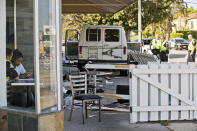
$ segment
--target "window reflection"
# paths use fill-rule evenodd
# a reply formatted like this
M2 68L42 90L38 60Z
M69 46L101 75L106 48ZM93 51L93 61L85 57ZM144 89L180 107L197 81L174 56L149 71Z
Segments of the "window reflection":
M6 37L7 46L6 53L6 65L7 87L7 93L8 107L12 108L17 107L18 110L18 107L33 110L35 109L35 83L33 78L34 74L33 75L34 69L34 39L33 41L34 36L33 29L34 29L33 24L33 0L6 0L6 16L7 14Z
M57 72L56 65L57 61L56 56L56 18L56 13L55 9L56 5L56 1L54 0L41 0L43 1L39 1L39 31L40 57L40 101L41 111L48 111L57 110L57 90L56 92L57 86Z
M35 92L34 69L35 64L34 59L34 28L37 28L39 29L39 46L40 52L39 63L40 91L40 105L41 111L52 111L57 110L57 67L56 50L57 46L56 39L56 9L55 11L56 4L56 0L38 0L38 15L39 25L38 27L34 27L34 18L33 0L7 0L7 34L7 48L11 50L11 57L6 61L9 62L6 69L14 76L8 75L7 79L8 99L8 107L19 107L23 109L35 109Z

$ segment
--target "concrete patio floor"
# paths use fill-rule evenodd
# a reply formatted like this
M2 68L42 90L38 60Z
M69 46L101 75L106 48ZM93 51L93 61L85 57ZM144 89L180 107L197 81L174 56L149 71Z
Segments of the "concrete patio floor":
M156 123L148 123L130 124L129 121L129 113L124 112L106 111L102 111L102 115L101 122L98 122L98 112L96 111L89 111L88 113L89 117L84 125L82 123L82 116L81 109L75 109L73 113L72 120L70 121L68 121L69 111L71 110L65 109L65 127L64 131L170 131L167 127L160 125L162 124Z

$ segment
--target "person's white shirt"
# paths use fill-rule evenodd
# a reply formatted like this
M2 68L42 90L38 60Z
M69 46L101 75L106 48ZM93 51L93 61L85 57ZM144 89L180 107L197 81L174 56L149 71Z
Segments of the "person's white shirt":
M20 66L16 66L15 71L17 72L18 76L22 75L26 73L26 71L22 64L18 65ZM13 68L15 67L11 64L10 63L11 68Z

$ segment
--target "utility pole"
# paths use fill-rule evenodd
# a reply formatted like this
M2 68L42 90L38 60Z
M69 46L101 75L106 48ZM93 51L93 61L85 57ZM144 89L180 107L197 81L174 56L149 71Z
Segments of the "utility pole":
M142 11L141 4L141 0L138 0L138 42L142 43L142 22L141 9Z

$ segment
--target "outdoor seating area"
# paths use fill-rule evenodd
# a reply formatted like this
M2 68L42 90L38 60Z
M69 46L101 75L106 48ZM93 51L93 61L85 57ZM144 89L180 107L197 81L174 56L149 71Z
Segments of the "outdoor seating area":
M80 72L77 73L75 69L70 69L72 76L68 74L70 79L65 79L63 90L65 95L64 100L64 105L65 113L70 112L67 117L70 122L71 116L72 115L73 116L71 121L75 120L75 114L79 112L83 114L81 118L84 119L84 115L86 119L87 120L83 120L83 123L89 119L91 119L91 115L89 115L89 112L97 112L95 115L97 119L97 122L101 121L102 122L104 116L103 112L108 111L106 110L113 111L121 111L125 112L129 115L129 105L128 101L121 103L117 102L121 100L117 100L122 98L115 95L116 93L116 86L114 81L119 82L117 81L121 82L120 77L111 78L107 77L108 76L112 75L112 71L111 73L107 73L96 71L89 71L80 73ZM77 91L84 90L86 87L86 91L82 92L85 93L89 95L78 95L74 93L76 88ZM89 101L89 105L83 106L85 105L83 101L84 100L85 100ZM128 83L127 79L125 84ZM87 115L87 110L85 109L88 109L88 113ZM72 87L74 86L75 88ZM92 88L87 88L90 87Z
M95 102L97 102L99 109L99 123L101 120L101 97L97 95L93 94L88 94L89 92L88 93L87 79L87 75L85 74L81 74L79 75L70 75L69 78L71 84L72 98L72 102L70 114L69 121L71 120L72 114L75 104L75 100L77 100L82 102L82 112L83 120L83 124L85 123L85 119L89 118L88 117L88 113L87 108L89 104L95 104Z
M181 0L63 0L0 0L0 10L1 14L0 21L0 77L0 131L197 131L197 25L197 10L195 1Z

